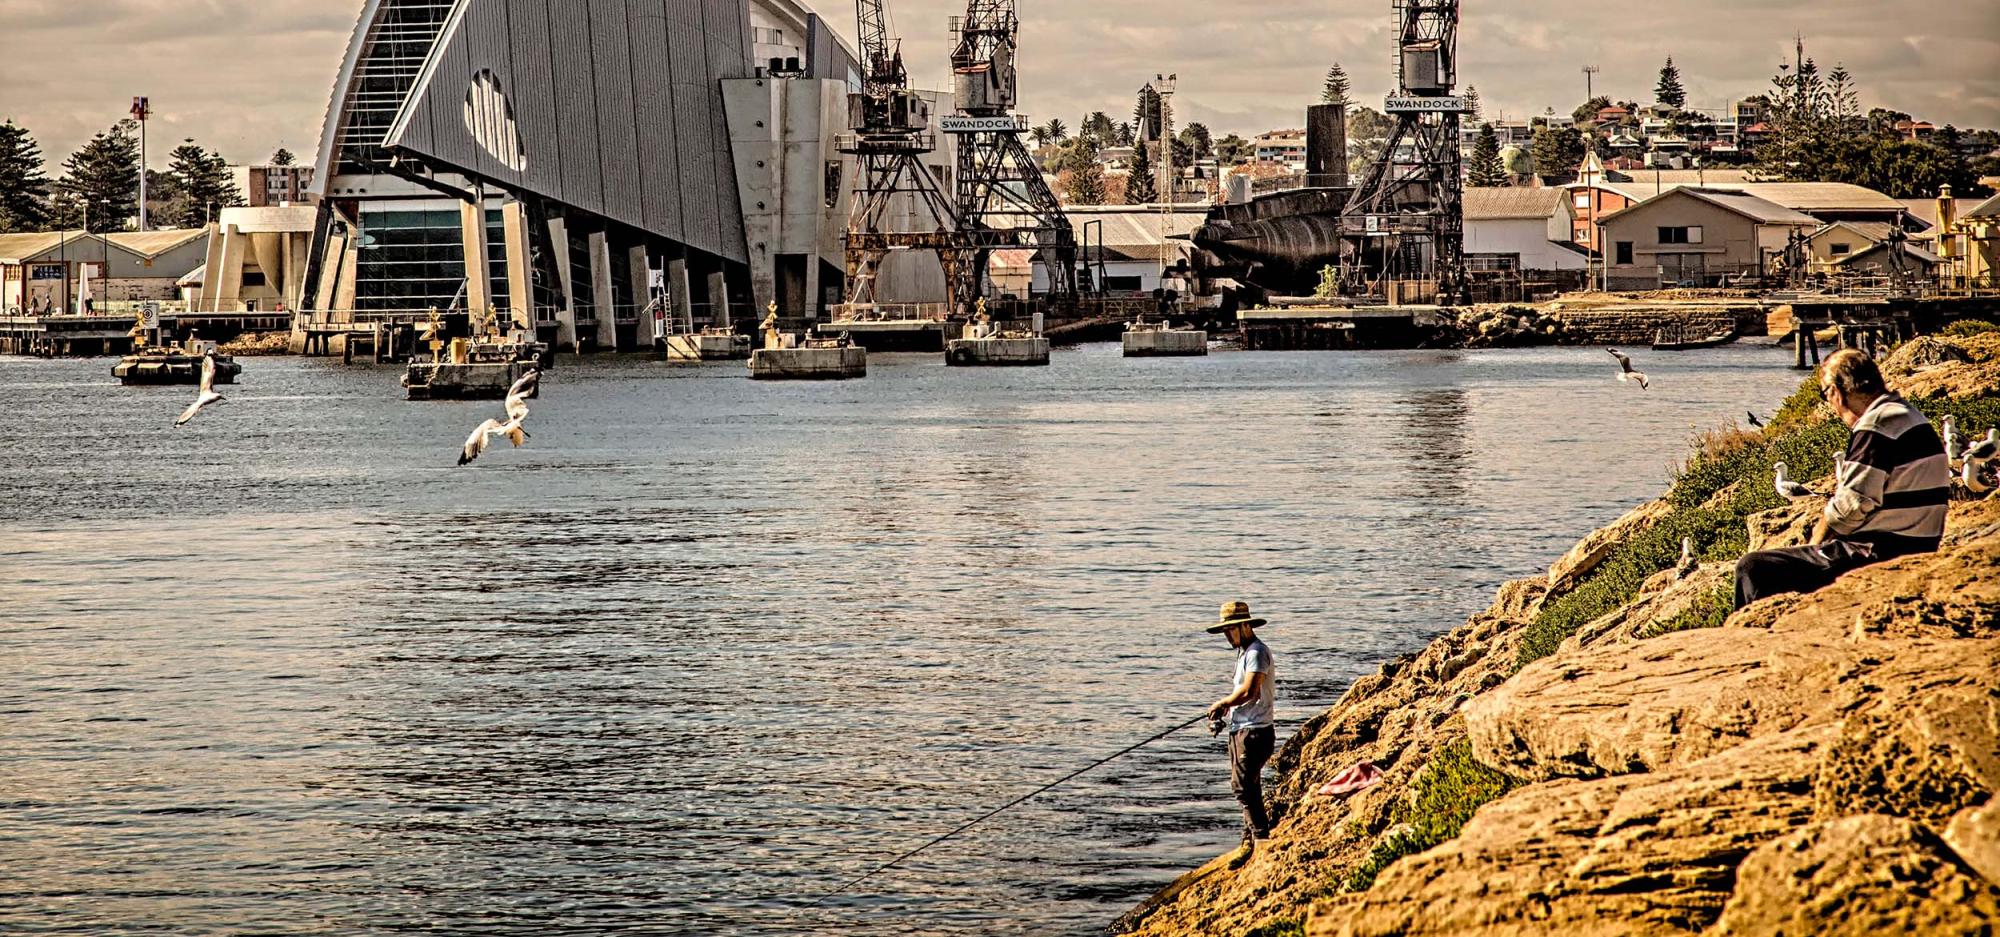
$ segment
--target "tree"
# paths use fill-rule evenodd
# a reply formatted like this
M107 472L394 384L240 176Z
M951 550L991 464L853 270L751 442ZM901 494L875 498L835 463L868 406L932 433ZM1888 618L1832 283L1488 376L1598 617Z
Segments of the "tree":
M1210 130L1202 122L1192 122L1179 134L1179 142L1185 144L1191 159L1206 159L1213 155L1213 142Z
M39 145L30 133L10 120L0 127L0 233L41 230L49 223L50 184L43 168L43 160Z
M1609 96L1597 95L1580 104L1572 113L1573 120L1579 124L1594 123L1598 113L1604 109L1613 106Z
M1469 86L1464 94L1465 104L1464 119L1472 123L1483 123L1483 107L1480 95L1476 86Z
M1827 93L1828 117L1833 123L1833 131L1842 134L1860 133L1865 127L1865 122L1858 103L1858 93L1851 75L1842 64L1838 63L1827 75Z
M1910 113L1879 107L1867 111L1864 122L1867 133L1877 135L1895 134L1895 123L1913 119Z
M1507 177L1500 158L1500 147L1492 124L1486 123L1481 126L1468 166L1468 183L1473 186L1488 187L1506 185Z
M1655 93L1658 103L1678 109L1686 104L1686 93L1682 83L1679 70L1669 55L1660 71Z
M123 120L107 131L98 133L62 163L64 174L57 186L74 197L79 215L87 213L91 232L122 231L127 221L136 215L139 180L139 149L133 120Z
M1234 165L1245 161L1253 154L1254 149L1248 140L1233 132L1213 142L1213 152L1217 160L1224 165Z
M1097 161L1095 145L1088 138L1078 137L1079 150L1083 158L1075 161L1059 180L1066 201L1072 204L1105 204L1107 199L1106 181L1101 164Z
M1115 128L1110 145L1119 146L1133 146L1135 138L1135 132L1133 126L1130 122L1119 122Z
M1574 127L1551 128L1545 125L1535 130L1530 147L1530 151L1536 173L1544 177L1565 175L1575 170L1582 161L1587 152L1581 133Z
M1143 141L1156 140L1160 138L1163 120L1162 98L1150 83L1140 89L1135 105L1133 121Z
M1134 145L1134 153L1127 176L1124 200L1126 204L1141 205L1157 201L1159 196L1154 178L1153 162L1148 147L1143 140Z
M1051 141L1059 142L1067 138L1068 134L1066 125L1058 118L1051 118L1044 127Z
M245 202L228 169L227 163L219 153L205 150L189 138L170 152L169 173L187 200L183 215L172 222L182 227L195 227L212 220L212 210L243 206Z
M281 147L272 154L269 161L272 166L292 166L296 161L296 157L289 149Z
M1113 122L1104 111L1096 111L1087 116L1080 124L1079 135L1089 139L1099 148L1115 145L1117 130Z
M1354 103L1349 95L1350 81L1342 65L1336 61L1329 69L1325 77L1322 95L1323 103L1348 106Z
M1050 142L1048 132L1045 126L1041 125L1036 125L1030 128L1029 134L1034 143L1035 148L1039 149L1045 146Z

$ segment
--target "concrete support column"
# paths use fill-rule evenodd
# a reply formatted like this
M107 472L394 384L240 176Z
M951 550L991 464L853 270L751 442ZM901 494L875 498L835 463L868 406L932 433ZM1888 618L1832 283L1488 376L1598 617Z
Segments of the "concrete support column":
M809 321L820 321L821 299L821 287L820 283L821 261L817 253L807 253L806 261L802 315Z
M652 313L647 310L650 300L650 271L648 254L644 244L628 248L625 259L635 302L641 312L635 328L633 348L619 350L650 350L654 345Z
M616 319L618 313L612 279L611 258L608 233L600 231L588 235L590 267L596 320L595 338L597 351L616 351Z
M240 287L242 280L246 239L234 225L222 228L220 267L210 267L204 274L204 295L212 298L210 305L211 312L223 312L225 303L233 310L240 297Z
M515 329L532 332L535 321L532 276L525 205L518 201L509 201L502 205L503 240L505 252L511 322Z
M491 283L485 210L483 203L461 202L461 237L466 285L465 302L475 334L479 323L486 322L492 305Z
M668 288L670 296L671 311L676 327L685 328L691 322L692 308L691 285L686 259L673 259L668 262Z
M728 304L727 284L725 273L719 269L708 274L707 281L708 294L711 306L711 315L715 324L720 325L733 324Z
M552 260L557 269L561 292L561 306L557 313L557 335L555 345L557 351L576 352L576 314L569 253L569 241L566 222L558 217L547 221L553 246Z

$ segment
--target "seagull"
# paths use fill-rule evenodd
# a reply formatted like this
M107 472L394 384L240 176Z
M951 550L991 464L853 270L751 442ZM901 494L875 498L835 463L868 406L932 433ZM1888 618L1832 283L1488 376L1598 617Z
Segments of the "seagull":
M1782 461L1774 464L1774 486L1776 493L1783 497L1795 499L1812 496L1813 492L1804 485L1788 479L1788 466Z
M465 441L457 464L462 466L479 457L487 447L490 436L502 434L504 425L498 419L488 418L480 424Z
M520 425L530 412L526 400L538 390L539 370L531 369L512 385L503 404L513 431L525 437L525 431L520 429Z
M1750 427L1755 428L1764 428L1764 423L1752 412L1746 411L1746 416Z
M1681 555L1676 565L1676 578L1683 578L1694 570L1698 564L1696 560L1691 537L1683 537Z
M199 384L198 395L195 401L182 412L173 424L178 427L187 423L206 407L212 404L224 402L225 398L213 390L217 369L215 356L211 353L204 355Z
M1946 413L1941 420L1943 443L1949 466L1956 468L1961 466L1964 454L1965 440L1957 430L1954 416Z
M1988 472L1992 462L1967 458L1961 470L1961 481L1972 494L1984 495L1995 487L1995 481Z
M1641 386L1642 390L1649 387L1648 377L1642 372L1634 370L1629 357L1614 349L1607 349L1608 353L1612 355L1618 362L1621 368L1618 378L1621 382L1635 381Z
M1962 456L1965 463L1970 464L1976 460L1981 462L1990 461L2000 455L2000 428L1992 428L1984 437L1963 449Z

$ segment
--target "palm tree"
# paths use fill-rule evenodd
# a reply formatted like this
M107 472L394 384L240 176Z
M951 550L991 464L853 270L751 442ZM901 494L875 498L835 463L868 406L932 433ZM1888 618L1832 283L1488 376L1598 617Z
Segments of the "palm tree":
M1047 127L1040 125L1036 125L1030 129L1029 133L1034 142L1036 148L1039 149L1045 146L1049 143L1049 133Z
M1067 138L1067 128L1059 118L1051 118L1045 127L1050 139L1054 142L1061 142Z

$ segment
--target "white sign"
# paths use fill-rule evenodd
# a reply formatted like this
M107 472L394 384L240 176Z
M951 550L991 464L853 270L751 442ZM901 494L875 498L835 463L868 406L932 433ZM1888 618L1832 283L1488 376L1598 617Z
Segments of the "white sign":
M1385 98L1385 112L1393 113L1402 112L1443 113L1462 112L1466 110L1466 103L1464 97L1454 96L1424 97L1409 95L1392 95Z
M1022 123L1018 118L1010 116L985 117L948 116L940 119L939 124L942 130L949 133L1006 132L1022 129Z
M141 326L146 329L155 329L159 328L160 303L152 301L142 302L140 308Z

